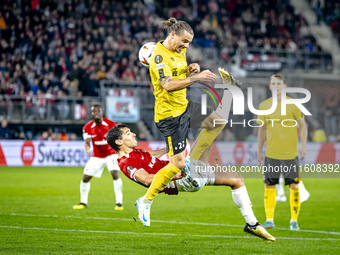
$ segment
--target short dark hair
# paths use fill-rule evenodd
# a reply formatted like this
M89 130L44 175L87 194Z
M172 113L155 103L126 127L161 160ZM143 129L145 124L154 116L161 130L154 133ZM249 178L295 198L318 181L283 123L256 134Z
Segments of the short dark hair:
M112 148L117 152L119 152L120 148L119 147L115 142L117 140L121 140L122 138L123 131L121 130L124 128L128 128L128 126L124 124L119 124L109 130L106 136L107 142L111 148Z

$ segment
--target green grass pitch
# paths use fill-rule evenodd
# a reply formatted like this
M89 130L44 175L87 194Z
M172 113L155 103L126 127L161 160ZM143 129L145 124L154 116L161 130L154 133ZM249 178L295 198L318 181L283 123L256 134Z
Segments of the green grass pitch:
M299 220L300 228L304 231L294 232L289 230L290 211L289 202L277 203L275 214L276 229L269 231L278 239L273 244L244 234L243 230L244 220L232 199L229 187L206 187L196 193L181 193L177 196L169 196L161 194L156 198L151 211L151 227L147 228L132 219L138 215L134 205L135 200L144 194L146 189L130 181L121 174L124 187L124 211L114 211L115 202L111 175L105 170L100 179L92 178L89 199L89 208L85 210L73 210L72 205L79 203L79 186L83 173L83 168L53 167L0 167L0 254L206 254L340 254L340 179L304 179L304 184L311 194L310 200L302 204ZM262 224L265 219L263 201L264 187L260 173L258 178L247 178L245 181L255 214ZM289 195L288 187L285 194Z

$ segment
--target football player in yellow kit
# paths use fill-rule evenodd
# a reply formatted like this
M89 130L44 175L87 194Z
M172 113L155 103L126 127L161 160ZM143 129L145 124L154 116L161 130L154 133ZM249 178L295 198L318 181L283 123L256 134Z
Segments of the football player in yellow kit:
M264 173L265 192L264 201L266 216L266 221L262 226L266 228L274 228L274 211L276 203L276 199L275 184L278 184L280 174L282 173L285 179L285 184L290 186L290 201L291 213L290 230L298 230L300 229L297 223L297 219L300 211L300 197L299 184L300 180L299 169L298 146L298 128L294 123L298 122L302 146L300 149L301 160L305 157L307 136L307 129L304 116L300 109L296 105L292 104L287 105L286 115L281 115L281 89L287 86L283 77L279 75L272 75L270 81L270 89L276 88L278 104L276 109L272 114L259 116L258 121L261 126L258 133L258 160L261 165L263 160L267 170ZM260 103L259 110L268 110L272 105L272 97ZM266 154L264 159L262 152L262 147L266 139ZM286 123L285 127L281 123L284 119ZM287 171L282 169L290 169Z
M196 82L203 82L214 83L216 80L216 75L208 70L200 71L200 67L196 62L187 66L186 55L186 50L194 36L193 31L189 24L183 21L177 21L174 17L162 22L161 27L167 31L167 38L163 41L158 42L152 54L149 67L151 79L154 88L155 104L155 122L157 127L164 136L166 142L170 163L158 171L153 180L145 196L139 198L136 202L136 206L139 212L138 218L140 219L144 226L150 226L150 210L151 204L155 196L172 180L173 176L185 168L185 151L188 128L203 129L199 135L197 144L191 154L191 160L196 163L202 154L212 143L219 133L223 128L225 124L213 125L213 119L221 119L221 116L208 107L206 116L201 114L201 104L186 99L186 88ZM195 75L188 77L192 73Z

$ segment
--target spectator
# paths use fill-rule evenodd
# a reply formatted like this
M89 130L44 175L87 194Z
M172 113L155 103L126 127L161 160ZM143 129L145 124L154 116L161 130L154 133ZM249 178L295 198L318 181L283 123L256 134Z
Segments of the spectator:
M71 133L70 137L70 141L74 141L78 140L77 137L77 136L75 133Z
M27 131L26 134L26 140L33 140L33 132L31 131Z
M252 132L247 138L246 136L246 141L249 142L257 142L257 136L258 128L254 128L253 127Z
M30 87L31 92L32 91L34 95L37 95L37 91L40 90L39 85L39 80L40 79L36 78L35 77L34 82Z
M231 142L237 141L236 140L234 133L230 131L232 130L229 129L225 129L224 134L224 141Z
M142 141L146 141L147 140L146 137L145 133L141 131L139 134L139 139L137 140Z
M97 72L97 74L99 78L99 80L102 80L106 78L106 67L107 66L103 65L99 68L101 69Z
M48 140L48 136L49 136L47 131L43 131L41 135L41 136L38 137L37 140Z
M39 88L43 93L47 93L48 89L50 88L49 81L49 80L45 78L46 79L43 79L39 86Z
M0 139L11 139L12 137L12 133L11 129L8 128L8 124L7 120L2 120L0 130Z
M68 141L69 139L69 137L68 137L66 128L62 128L60 140L63 141Z
M4 17L3 18L1 11L0 13L0 30L5 30L6 28L6 23Z
M318 129L314 131L313 138L312 137L313 142L319 142L317 143L327 142L327 138L324 130L322 129Z

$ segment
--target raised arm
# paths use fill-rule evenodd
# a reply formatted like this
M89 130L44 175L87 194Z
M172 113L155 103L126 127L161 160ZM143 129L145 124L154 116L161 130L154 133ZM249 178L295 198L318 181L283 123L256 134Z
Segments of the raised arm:
M143 184L148 187L150 186L152 182L155 175L156 174L150 174L144 170L139 170L135 175L135 179L139 182Z
M148 151L151 155L152 156L156 157L157 158L161 158L164 154L168 153L167 152L166 148L161 148L163 149L155 150Z
M162 78L159 80L164 89L168 92L185 88L198 81L205 82L214 83L216 80L216 75L208 70L205 70L200 73L195 75L193 75L184 79L172 79L172 76L166 76Z

